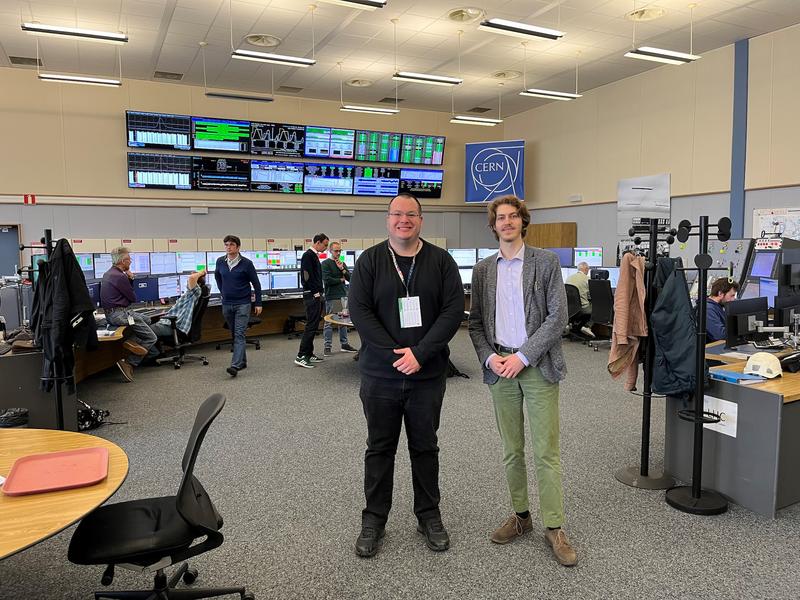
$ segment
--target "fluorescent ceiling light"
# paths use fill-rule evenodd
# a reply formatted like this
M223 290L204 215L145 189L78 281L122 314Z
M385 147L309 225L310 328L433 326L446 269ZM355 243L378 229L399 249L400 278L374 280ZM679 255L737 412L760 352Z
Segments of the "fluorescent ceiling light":
M352 105L342 105L339 111L348 112L353 112L386 115L393 115L399 113L399 110L394 108L374 107L370 106Z
M453 86L463 84L463 79L451 77L426 74L411 72L400 71L393 74L392 80L405 81L409 82L443 86Z
M49 25L33 22L28 22L21 25L21 29L26 32L35 35L44 35L72 39L76 39L116 44L123 44L128 42L128 35L117 32L108 32L95 30L76 28Z
M453 115L449 123L460 124L467 124L485 126L494 126L503 122L503 120L491 118L470 116L466 115Z
M273 102L274 98L270 96L244 94L235 92L229 92L218 90L205 90L205 96L207 97L225 99L260 102Z
M558 40L566 34L562 31L530 25L524 23L506 20L504 19L494 18L480 22L478 29L495 33L528 39L532 37L554 40Z
M374 10L380 8L385 8L387 0L320 0L323 2L357 9L368 10Z
M121 87L121 79L116 79L100 78L76 75L48 73L39 73L38 78L43 81L70 83L111 87Z
M518 94L524 96L550 99L567 101L582 97L581 94L556 91L531 88L522 91Z
M261 52L238 49L232 52L231 57L236 59L270 63L289 66L300 67L309 67L316 64L316 60L312 59Z
M674 65L682 65L700 59L702 56L686 53L678 52L652 47L645 46L627 52L624 56L627 57Z

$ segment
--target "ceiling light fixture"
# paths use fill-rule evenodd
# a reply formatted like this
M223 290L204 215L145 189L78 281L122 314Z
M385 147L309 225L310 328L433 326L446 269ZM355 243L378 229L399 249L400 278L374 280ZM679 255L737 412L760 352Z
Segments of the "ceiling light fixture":
M565 101L573 100L582 97L578 92L578 65L576 59L575 74L575 93L535 88L528 88L526 82L527 60L527 42L523 42L524 55L523 72L523 90L518 94L523 96Z
M320 1L331 4L343 6L351 8L371 11L377 9L386 7L387 0L320 0Z
M462 115L453 115L450 120L450 123L455 124L477 125L482 126L495 126L500 123L502 123L502 120Z
M35 22L26 22L21 24L21 29L27 33L34 35L57 37L71 39L79 39L83 41L90 41L115 44L120 45L128 42L129 38L126 34L118 32L109 32L96 30L48 25Z
M312 58L308 58L240 49L235 48L233 42L232 9L232 0L229 0L229 14L230 36L231 58L245 60L275 64L286 66L306 68L316 64L315 55L315 47L314 24L313 16L316 5L310 5L312 38Z
M37 76L39 80L47 82L54 82L78 84L99 86L106 87L121 87L122 83L122 77L121 54L118 47L116 50L119 69L119 78L105 78L66 73L62 74L58 73L42 73L40 69L41 64L39 42L37 38L36 44Z
M463 79L452 77L427 74L403 71L399 71L394 73L392 77L393 80L442 86L456 86L463 83Z
M563 37L565 33L561 31L498 18L493 18L481 22L478 29L494 33L523 38L527 39L534 38L542 38L552 40L557 40Z
M343 89L342 66L342 62L337 62L339 70L340 88L340 111L345 112L353 112L369 114L384 115L394 115L398 113L396 98L397 94L395 94L395 108L376 107L360 105L345 104L343 100Z
M249 94L233 91L209 89L207 87L206 62L205 59L205 47L209 44L204 41L198 44L201 50L204 90L204 95L210 98L229 99L234 100L258 102L274 102L274 77L272 84L272 96L254 94Z
M626 57L673 65L681 65L690 63L703 57L693 54L693 11L696 5L690 3L690 49L689 53L680 52L648 46L636 47L636 20L633 21L633 36L631 49L623 55ZM636 0L633 0L634 12L636 14Z

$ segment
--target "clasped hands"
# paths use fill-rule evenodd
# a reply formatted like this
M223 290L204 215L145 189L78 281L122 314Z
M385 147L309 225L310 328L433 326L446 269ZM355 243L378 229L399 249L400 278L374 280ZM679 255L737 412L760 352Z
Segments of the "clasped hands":
M506 356L495 355L489 359L489 366L494 373L501 377L511 379L515 378L525 367L525 366L521 359L514 354Z

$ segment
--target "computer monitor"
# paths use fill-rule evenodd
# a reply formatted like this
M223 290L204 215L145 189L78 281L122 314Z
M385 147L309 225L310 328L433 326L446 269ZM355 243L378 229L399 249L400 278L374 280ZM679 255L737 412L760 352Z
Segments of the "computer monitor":
M345 264L348 268L353 269L355 266L355 252L357 251L351 250L344 250L341 255L341 259Z
M352 195L354 179L353 180L354 169L354 165L314 164L306 163L304 166L304 193L309 194L331 194Z
M226 255L226 252L222 251L214 251L210 252L206 252L206 259L207 271L210 273L214 273L216 266L216 262L218 258Z
M756 252L753 256L753 260L749 276L754 277L764 277L771 278L773 271L778 252Z
M589 267L601 267L603 260L603 249L600 247L585 247L579 248L575 247L574 250L573 260L574 259L573 265L577 265L585 261Z
M245 257L252 261L256 270L264 270L268 269L268 262L267 251L240 251L240 254Z
M130 254L131 262L130 271L136 275L150 275L150 252L131 252Z
M577 268L565 267L561 267L562 280L566 283L567 278L573 274L578 272Z
M94 279L102 279L105 272L109 270L113 266L111 263L111 255L105 253L101 254L94 254Z
M365 250L355 250L355 260L357 263L358 259L364 251Z
M154 275L174 274L180 272L177 268L176 257L176 253L172 252L153 252L150 256L150 273Z
M270 273L266 272L258 272L257 276L261 286L262 293L267 292L271 289L270 286L271 286Z
M221 293L216 283L216 278L212 275L206 275L205 280L206 285L209 289L210 295L220 295Z
M191 117L187 115L132 111L126 111L127 137L127 146L132 147L171 148L181 150L190 150L191 122Z
M572 266L578 263L573 263L573 248L544 248L547 250L554 252L558 256L561 267L568 267Z
M85 277L94 278L94 267L93 254L89 253L76 253L75 256L80 266L82 271L86 274Z
M280 263L281 267L285 269L289 269L296 268L299 263L298 261L297 252L293 250L280 250L281 259L280 257L281 262Z
M448 251L454 259L459 268L464 267L473 267L476 263L476 248L467 248L465 249L448 249Z
M498 252L498 249L488 248L477 248L477 257L478 261L482 260Z
M759 282L755 281L747 281L741 290L738 296L739 300L744 300L758 298L762 296L760 290L760 286Z
M94 282L90 283L87 283L87 289L92 300L93 305L96 307L100 307L100 282Z
M258 191L280 193L303 194L303 180L304 172L302 163L293 163L253 160L249 163L251 169L250 180L251 191Z
M776 297L774 303L774 325L777 327L788 327L793 328L793 320L795 315L800 315L800 295Z
M157 302L159 299L159 292L158 279L154 277L137 278L133 282L134 291L136 295L137 303L152 302Z
M469 268L459 268L459 274L461 278L463 286L471 286L471 282L473 270L472 266Z
M270 289L274 291L286 291L297 290L299 287L299 271L272 271L270 274Z
M206 270L206 262L207 260L205 252L175 252L177 271L173 272L184 273L189 273L204 270Z
M609 280L611 284L612 289L615 289L617 286L619 278L620 268L618 267L601 267L605 270L609 272Z
M158 295L158 299L167 299L179 297L182 293L182 289L179 275L170 275L168 276L162 276L157 278Z
M775 299L779 291L778 280L762 277L760 281L760 295L766 297L768 302L768 306L770 309L774 307Z
M192 145L194 150L212 150L230 152L238 152L249 153L250 147L250 121L197 117L192 115L191 120Z
M755 321L760 321L763 325L767 325L768 307L766 297L755 298L728 302L725 306L726 320L726 347L734 347L751 340L765 337L769 334L758 334Z

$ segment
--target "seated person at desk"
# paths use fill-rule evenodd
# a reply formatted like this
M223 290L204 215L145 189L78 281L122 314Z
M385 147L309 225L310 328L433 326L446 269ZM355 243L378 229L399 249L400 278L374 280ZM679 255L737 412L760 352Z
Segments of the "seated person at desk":
M581 303L581 314L574 322L581 333L591 338L595 337L589 325L592 311L591 298L589 290L589 265L585 262L580 262L577 266L577 272L569 276L565 282L576 287L579 291Z
M706 310L706 315L707 343L713 342L726 339L726 329L725 310L724 306L727 302L735 300L739 289L738 282L729 282L728 277L722 277L713 282L708 298Z
M192 320L194 309L198 299L201 297L205 283L205 277L206 273L204 269L191 274L188 278L187 288L172 307L166 312L165 316L173 316L177 317L175 324L178 331L188 335L192 325ZM161 338L172 338L172 328L170 320L165 318L161 318L150 326L157 336Z
M146 358L154 358L159 352L155 345L157 340L157 336L143 317L128 307L137 301L133 284L134 276L130 270L131 260L128 248L118 247L111 250L112 266L103 276L100 294L101 306L104 310L107 322L115 326L126 326L133 334L133 339L125 340L124 347L130 352L129 356L116 362L126 381L130 383L133 379L133 369Z

